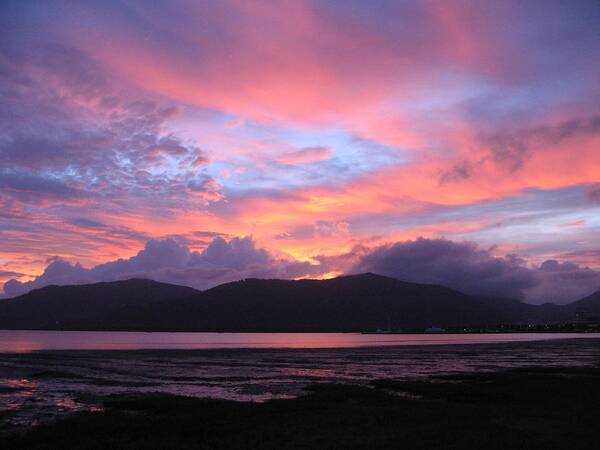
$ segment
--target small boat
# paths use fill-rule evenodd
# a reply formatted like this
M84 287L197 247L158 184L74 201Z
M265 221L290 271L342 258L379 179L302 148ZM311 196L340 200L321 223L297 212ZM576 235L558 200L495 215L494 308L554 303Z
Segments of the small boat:
M424 330L425 333L433 334L436 333L444 333L447 331L444 329L439 327L433 326Z

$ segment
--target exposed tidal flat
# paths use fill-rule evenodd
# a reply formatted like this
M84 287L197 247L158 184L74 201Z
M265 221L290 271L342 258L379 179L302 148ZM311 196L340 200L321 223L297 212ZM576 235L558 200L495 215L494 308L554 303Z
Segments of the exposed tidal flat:
M332 349L217 349L213 350L45 351L0 354L0 400L3 448L394 448L408 445L414 448L597 448L596 424L600 402L600 338L592 338L487 344L402 346Z

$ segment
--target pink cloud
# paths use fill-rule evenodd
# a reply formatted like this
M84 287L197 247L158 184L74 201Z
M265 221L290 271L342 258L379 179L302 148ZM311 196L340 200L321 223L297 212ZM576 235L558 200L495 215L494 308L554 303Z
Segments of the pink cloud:
M127 5L128 15L106 2L86 6L69 4L72 14L56 16L41 6L33 21L16 3L6 10L7 44L2 47L2 99L10 114L0 114L3 136L0 145L0 215L3 247L0 256L10 263L6 271L27 273L20 258L41 260L54 254L89 265L125 255L149 239L170 235L189 236L193 229L219 230L231 236L250 233L270 251L282 250L301 259L347 251L353 244L464 233L478 237L497 223L495 213L477 214L494 202L527 200L532 190L552 191L586 186L588 205L569 232L595 225L590 219L599 200L600 168L597 81L596 30L585 21L591 16L582 5L549 2L543 10L521 2L430 2L344 7L318 2L289 1L274 8L267 2L225 2ZM358 163L345 146L354 139L368 139L402 155L397 161L358 172L340 181L336 176ZM445 211L435 222L418 223L415 219L436 209ZM272 173L274 165L292 175L294 184ZM369 220L386 222L360 228L354 224ZM340 142L316 139L333 135ZM331 147L304 147L321 142ZM565 253L563 248L543 251Z
M585 225L586 221L582 219L576 221L561 223L563 224L559 224L559 227L563 228L580 227L584 225Z

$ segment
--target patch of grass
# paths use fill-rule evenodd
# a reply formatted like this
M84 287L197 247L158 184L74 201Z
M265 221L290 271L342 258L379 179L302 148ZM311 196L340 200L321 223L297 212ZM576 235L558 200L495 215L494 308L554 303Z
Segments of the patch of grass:
M327 384L310 385L308 395L292 400L275 400L261 404L157 395L141 397L117 397L106 399L104 412L75 414L52 424L42 425L23 435L6 436L0 446L12 449L166 449L387 449L392 448L429 449L596 449L598 441L596 423L600 413L600 369L562 369L538 371L533 369L471 376L441 378L433 382L379 381L368 387ZM389 394L395 391L412 393L422 398L413 400Z

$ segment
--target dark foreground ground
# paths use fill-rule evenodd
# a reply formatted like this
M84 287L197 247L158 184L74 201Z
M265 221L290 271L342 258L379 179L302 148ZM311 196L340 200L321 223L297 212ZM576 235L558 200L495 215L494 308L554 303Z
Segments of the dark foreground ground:
M6 435L0 439L0 447L7 449L162 449L166 448L193 449L382 449L397 448L420 449L597 449L600 441L598 422L600 415L600 368L549 368L543 369L520 369L491 374L448 376L420 381L374 381L370 387L328 384L314 384L308 388L308 395L292 400L273 400L262 404L168 396L123 397L113 396L104 400L105 411L78 413L50 424L41 425L24 434Z

